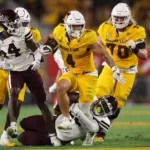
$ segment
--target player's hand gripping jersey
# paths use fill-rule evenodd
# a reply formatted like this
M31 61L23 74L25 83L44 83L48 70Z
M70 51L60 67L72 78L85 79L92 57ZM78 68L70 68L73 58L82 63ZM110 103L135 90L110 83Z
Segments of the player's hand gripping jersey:
M131 51L127 43L132 39L135 43L140 49L145 48L145 45L143 41L146 37L145 29L139 25L133 24L127 27L125 31L121 33L120 34L116 33L115 29L113 25L107 22L105 22L99 27L98 32L101 38L102 42L106 47L107 50L113 57L117 66L120 68L132 68L132 67L137 65L138 63L138 59L136 55Z
M54 37L58 44L61 51L63 60L64 60L65 66L69 67L70 71L74 73L92 72L96 71L96 70L93 59L93 54L89 46L95 44L97 40L97 36L95 32L94 31L85 29L85 30L80 39L74 38L70 43L67 39L66 36L66 32L65 28L63 24L60 24L55 28L53 33Z

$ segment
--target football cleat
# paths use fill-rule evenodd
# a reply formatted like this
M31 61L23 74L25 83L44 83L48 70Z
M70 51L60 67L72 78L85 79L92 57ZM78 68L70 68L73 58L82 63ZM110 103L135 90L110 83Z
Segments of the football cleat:
M95 135L96 137L96 133L88 133L87 132L86 137L82 145L83 146L93 146Z
M63 122L56 127L59 129L68 130L72 130L72 124L70 120L66 117L64 117L63 120Z
M17 129L17 123L13 122L11 122L11 125L6 129L8 130L6 130L8 135L13 138L16 138L18 136Z
M97 137L99 136L95 137L94 142L104 142L104 138L102 137Z
M18 145L15 143L11 143L9 140L9 139L8 135L4 134L6 135L2 134L0 138L0 145L3 146L13 147Z
M59 139L55 136L56 137L52 137L51 140L51 144L54 146L61 146L62 145Z

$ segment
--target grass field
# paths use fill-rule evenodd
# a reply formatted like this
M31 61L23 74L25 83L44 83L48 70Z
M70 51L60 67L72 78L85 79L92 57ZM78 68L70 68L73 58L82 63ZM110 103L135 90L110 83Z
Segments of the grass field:
M18 142L15 140L12 141L17 142L18 146L16 147L1 147L0 145L0 150L9 150L7 149L14 150L48 150L53 149L57 150L64 149L73 150L77 149L79 150L83 149L94 150L150 150L150 105L135 105L133 106L127 106L123 109L122 110L120 115L116 121L114 122L105 139L105 143L95 143L94 146L90 147L82 147L81 145L82 141L75 141L75 146L70 146L56 147L46 146L36 147L32 147L28 146L28 147L23 146ZM19 122L21 118L31 115L36 114L40 114L38 108L32 106L28 107L22 107L21 113L18 122ZM2 111L0 111L0 133L2 132L5 120L6 113L8 109L4 107ZM19 128L19 132L21 132L21 128Z

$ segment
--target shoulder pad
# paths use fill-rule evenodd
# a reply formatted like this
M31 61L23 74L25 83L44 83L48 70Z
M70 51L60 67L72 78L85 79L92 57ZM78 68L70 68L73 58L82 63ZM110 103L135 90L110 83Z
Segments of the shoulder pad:
M24 33L25 39L26 40L31 40L33 38L32 33L29 27L25 27L25 33L24 31L25 35Z

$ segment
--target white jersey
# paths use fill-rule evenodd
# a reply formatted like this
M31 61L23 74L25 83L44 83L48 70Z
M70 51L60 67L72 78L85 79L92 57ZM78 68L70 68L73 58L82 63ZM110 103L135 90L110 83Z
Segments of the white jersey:
M63 117L63 115L62 115L58 116L58 117L55 122L55 127L58 138L63 141L67 141L76 140L81 138L85 136L86 135L86 131L81 127L83 126L79 126L73 119L72 122L72 130L68 130L58 129L57 126L62 123Z
M34 60L33 54L32 56L30 53L32 51L30 51L25 42L25 40L31 40L33 38L30 29L27 27L21 27L23 31L21 36L13 36L13 35L3 40L3 36L1 32L0 45L0 50L1 56L5 58L5 63L12 66L10 70L11 71L24 71L28 69L31 64Z
M63 117L63 115L61 115L56 119L55 126L56 132L59 139L63 141L69 141L74 140L81 139L86 136L87 131L88 132L95 133L99 132L99 130L104 130L102 131L107 132L110 126L110 119L109 121L108 117L100 116L95 116L94 115L93 120L89 120L83 113L84 112L81 111L77 112L77 116L72 119L72 130L68 130L58 129L57 126L62 123Z

